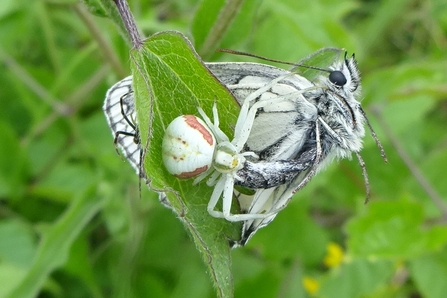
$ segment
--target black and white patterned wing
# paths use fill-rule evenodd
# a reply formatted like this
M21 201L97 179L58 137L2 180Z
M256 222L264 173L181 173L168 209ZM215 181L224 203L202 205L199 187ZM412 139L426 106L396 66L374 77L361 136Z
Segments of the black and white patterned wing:
M267 106L258 112L253 124L253 127L246 145L246 150L256 152L264 163L252 163L252 167L246 166L237 174L244 180L238 184L256 189L255 195L247 195L234 191L243 213L262 214L273 213L268 218L244 221L241 241L235 245L244 245L254 234L257 230L267 225L275 218L276 214L286 206L297 189L303 187L316 172L312 170L317 158L317 148L315 140L315 127L318 116L318 111L314 104L310 102L301 91L316 86L305 78L282 69L258 63L209 63L207 65L215 76L231 91L241 105L250 94L277 78L283 76L288 76L262 94L257 100L277 99L277 104ZM250 185L252 180L263 181L265 185ZM290 167L284 165L289 163Z
M257 113L250 136L246 144L246 151L252 151L258 154L261 160L268 162L294 160L299 169L290 175L284 175L280 178L289 177L287 181L282 182L278 185L265 189L257 189L254 195L248 196L235 192L242 211L251 214L273 213L275 214L261 220L244 221L243 236L240 242L235 244L244 245L255 232L273 220L277 212L287 205L296 189L307 176L316 159L315 143L309 144L310 139L315 139L314 130L318 112L315 106L308 101L301 91L315 86L304 77L292 74L289 71L258 63L205 63L211 72L232 92L238 102L242 105L247 96L270 83L277 78L283 76L283 79L261 94L255 101L278 99L277 103L265 106ZM138 172L139 165L140 147L132 138L119 132L136 133L134 129L125 118L135 119L135 114L131 81L131 76L114 85L107 94L104 110L113 133L116 137L118 146L122 149L125 156ZM252 176L253 172L247 171L247 177ZM260 171L261 176L267 173Z
M265 106L256 116L251 133L246 145L246 151L251 151L257 153L261 160L270 161L290 159L297 156L311 128L312 123L316 120L318 111L313 104L309 103L300 91L314 86L312 83L300 76L292 74L288 71L271 66L257 63L207 63L206 65L211 71L233 94L238 102L242 105L244 101L249 95L278 77L285 76L285 78L263 93L257 100L279 99L276 104ZM287 97L287 100L279 100Z
M135 105L134 98L134 93L132 87L132 76L128 76L111 87L107 93L103 108L109 126L115 139L115 143L120 149L125 157L136 171L140 178L147 180L147 178L144 172L140 170L140 160L142 155L137 126ZM159 192L159 201L167 208L172 209L172 207L168 201L164 192Z
M103 108L109 126L115 139L115 142L122 152L124 156L135 170L140 174L140 146L138 138L138 133L136 129L136 115L132 85L132 77L130 76L118 82L109 89L107 93Z

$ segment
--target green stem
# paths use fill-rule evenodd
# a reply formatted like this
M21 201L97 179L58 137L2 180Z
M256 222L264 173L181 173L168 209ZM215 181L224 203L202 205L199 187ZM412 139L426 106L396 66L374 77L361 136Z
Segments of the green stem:
M221 10L217 19L206 38L200 51L201 57L209 57L216 49L220 43L225 33L226 32L236 16L244 0L227 0L225 5Z
M46 48L47 48L50 60L55 72L55 73L59 74L61 70L61 64L57 48L55 41L56 39L53 28L54 28L47 10L47 4L40 0L38 6L39 11L38 16L39 16L41 28L44 36L45 44Z
M62 115L66 115L69 109L62 101L58 99L54 96L43 86L30 75L19 63L13 57L9 55L0 48L0 59L6 66L16 77L20 79L22 83L38 96L39 100L40 99L54 110L57 114Z
M393 132L391 128L385 120L382 115L380 107L373 107L372 110L381 126L384 132L403 161L410 171L413 176L419 184L424 191L432 201L441 211L444 217L447 218L447 206L445 202L441 196L432 185L406 151L397 137Z
M126 0L113 0L116 5L119 13L126 29L128 35L134 48L139 49L143 46L143 42L137 28L135 21L131 12L129 8L128 4Z
M98 44L100 49L103 53L104 58L108 61L115 72L119 77L124 77L128 74L119 61L117 56L107 41L103 36L103 35L91 16L81 4L76 4L72 6L74 10L87 27L91 34L94 39Z
M53 112L49 115L42 121L33 128L32 130L21 142L23 146L27 146L31 141L33 139L39 136L45 132L55 121L61 117L68 117L74 114L87 102L90 97L89 96L93 91L104 79L110 71L110 65L103 65L97 72L87 79L85 83L80 86L76 91L76 92L67 97L64 105L65 109L63 114L56 111Z

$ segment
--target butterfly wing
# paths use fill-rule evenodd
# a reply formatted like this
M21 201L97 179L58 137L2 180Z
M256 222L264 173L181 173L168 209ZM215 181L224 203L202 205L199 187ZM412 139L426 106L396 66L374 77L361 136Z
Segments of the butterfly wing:
M130 134L136 134L135 126L136 124L136 115L133 92L132 85L132 77L130 76L118 82L110 88L107 92L103 108L107 121L113 135L116 139L116 144L120 149L125 157L130 163L135 170L139 173L140 163L140 146Z
M302 65L309 66L309 68L297 66L298 67L293 67L291 71L295 71L310 81L315 82L316 78L322 74L322 69L326 70L330 70L330 67L333 65L334 61L339 61L341 55L344 49L336 48L322 48L297 62L297 64Z
M269 224L275 217L278 212L287 206L296 190L303 187L315 173L318 164L315 130L318 114L318 109L299 91L314 87L313 83L300 75L291 75L261 95L258 100L277 98L278 104L267 106L257 113L250 136L246 145L246 150L256 152L261 160L270 162L271 166L276 168L269 177L270 171L263 169L259 175L264 179L282 181L274 187L256 189L254 195L242 194L235 190L235 195L239 202L243 212L254 214L274 213L272 215L263 219L250 220L244 221L241 241L235 245L244 245L253 235L257 230ZM233 94L240 104L252 93L269 83L275 78L289 74L289 71L258 63L210 63L206 65L211 71ZM293 172L280 173L287 170L287 163L278 167L276 161L290 161L294 168ZM249 179L244 179L241 185L250 186ZM282 182L290 173L294 174L291 179ZM247 175L252 177L254 173L252 168ZM285 97L289 99L282 101Z
M312 131L312 126L317 116L317 110L302 94L298 94L293 100L282 101L278 104L266 106L256 115L253 128L246 146L247 151L254 151L260 156L262 160L271 161L299 158L308 158L302 162L307 164L316 156L306 142ZM289 71L262 64L261 63L206 63L209 69L233 94L241 105L249 95L278 77L290 74ZM278 212L287 205L296 189L309 173L311 167L307 166L297 173L296 177L278 186L267 189L258 189L254 195L243 195L235 191L243 211L250 213ZM121 131L132 133L136 130L126 121L125 116L129 119L136 120L133 94L131 84L131 77L127 77L113 86L107 93L104 110L108 122L114 136ZM283 97L313 86L311 82L301 76L291 75L262 94L257 100L263 100ZM139 167L140 147L131 137L124 135L118 135L117 144L131 164L138 171ZM274 219L276 214L261 220L253 220L244 222L243 237L238 244L245 244L252 235L260 228L264 227ZM305 150L311 154L303 155L303 146L306 146Z
M308 102L302 94L295 94L299 91L313 86L311 82L300 76L292 74L288 71L271 66L257 63L207 63L206 65L217 78L230 90L241 105L248 96L260 88L268 84L274 79L283 76L287 77L262 94L256 101L278 98L279 99L287 96L291 99L279 101L275 104L263 107L257 114L245 149L256 153L263 160L271 161L294 158L299 152L305 138L311 126L311 122L315 121L318 112L313 104Z

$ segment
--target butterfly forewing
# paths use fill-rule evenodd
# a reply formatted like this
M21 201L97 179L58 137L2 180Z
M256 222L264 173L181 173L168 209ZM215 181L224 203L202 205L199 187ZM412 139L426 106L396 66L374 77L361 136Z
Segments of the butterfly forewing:
M260 96L257 100L265 100L290 95L290 99L264 107L262 111L257 114L250 137L246 145L246 150L255 152L264 160L288 159L299 150L300 138L306 134L309 128L308 122L316 119L317 111L313 105L306 101L302 94L295 94L296 92L313 86L309 81L300 76L293 75L288 71L271 66L257 63L207 63L207 66L211 71L233 94L238 102L242 104L248 95L281 76L287 76L284 80L279 82ZM290 150L287 144L294 145ZM294 125L302 122L302 125Z
M323 48L313 53L297 62L298 65L309 66L309 67L296 66L291 69L291 71L296 72L310 81L314 82L317 77L322 74L322 70L329 70L329 68L334 62L339 60L342 53L343 53L342 49L336 48Z
M128 76L114 85L108 90L103 108L108 123L116 142L116 144L121 150L124 156L130 163L135 170L139 173L140 163L140 147L134 134L137 134L136 127L136 117L132 85L132 77Z

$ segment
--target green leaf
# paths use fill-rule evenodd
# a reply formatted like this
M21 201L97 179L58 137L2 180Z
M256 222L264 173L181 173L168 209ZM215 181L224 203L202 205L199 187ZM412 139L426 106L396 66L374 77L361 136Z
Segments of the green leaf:
M22 267L26 267L30 265L33 256L35 252L35 247L33 235L31 228L22 222L21 221L9 219L10 220L3 220L0 224L0 239L7 239L7 241L0 241L0 260L9 262Z
M353 297L363 297L367 294L379 289L392 275L395 270L391 261L377 260L373 261L364 259L356 259L350 262L332 270L329 275L321 281L321 287L318 293L318 297L343 297L348 298Z
M299 202L294 202L294 204L289 204L287 208L278 214L277 218L270 224L268 229L263 229L257 233L257 237L253 238L248 245L248 247L255 247L259 250L262 250L263 254L269 259L278 260L298 258L306 265L313 264L318 264L325 254L328 240L328 236L308 215L309 211L304 200L297 195L294 200L302 200ZM272 244L271 239L275 239Z
M31 264L36 250L35 237L31 226L16 218L12 219L5 218L0 224L0 278L1 282L0 293L0 297L7 297L7 293L9 293L18 285L25 275Z
M411 261L409 267L411 275L415 282L423 297L432 298L444 297L447 290L447 284L445 281L447 274L447 255L445 249L443 251L437 254L424 256Z
M366 257L396 258L415 257L424 252L438 250L447 243L447 227L446 225L422 229L423 215L423 210L420 204L406 201L399 201L395 202L372 202L369 206L368 214L352 219L347 226L347 231L350 237L348 241L349 250L351 254Z
M26 274L28 268L24 268L10 263L2 260L0 267L0 280L2 281L2 285L0 288L0 297L11 297L7 295L13 290L13 289L17 287L23 278Z
M388 1L378 5L374 12L373 17L368 20L365 23L363 27L358 26L363 30L361 30L362 36L368 38L363 38L363 42L362 47L367 51L366 54L371 54L371 50L378 46L377 41L381 39L382 36L386 36L387 31L392 27L393 21L395 22L397 17L401 15L410 4L410 0L399 0L397 1Z
M207 57L213 53L220 43L223 37L238 13L244 1L244 0L211 1L210 1L204 0L198 10L192 26L192 31L197 33L194 35L197 37L196 44L200 50L200 53L205 57Z
M239 3L241 1L207 0L203 0L195 13L191 28L191 32L194 38L194 43L199 52L206 57L210 56L214 50L220 47L226 48L230 48L238 43L244 42L251 31L251 25L257 12L257 8L260 4L261 0L246 0ZM221 16L226 14L230 14L231 18L226 19ZM209 42L213 38L215 41L210 48ZM223 24L219 22L227 21ZM219 36L214 36L219 33ZM236 9L232 8L236 6ZM238 10L237 6L240 6Z
M254 277L247 280L243 283L239 285L235 296L238 297L287 297L286 295L282 296L277 294L278 290L278 285L281 281L281 277L276 270L263 270L263 272ZM289 297L294 297L293 295Z
M326 3L322 3L322 1L302 2L293 0L286 0L284 1L264 1L260 7L258 14L259 24L256 25L256 33L253 37L253 47L257 49L256 53L267 57L271 57L287 61L297 61L301 58L305 57L317 49L330 46L339 47L353 48L353 40L347 33L341 25L340 20L353 5L350 3L343 3L337 2L337 5ZM332 9L327 9L329 4Z
M24 151L20 146L19 140L16 134L10 125L6 122L0 121L0 137L2 144L0 147L0 197L11 197L18 196L23 190L25 183L27 172L26 174L28 160L25 157Z
M75 199L70 207L52 227L44 234L34 260L33 264L18 287L8 297L14 298L15 297L21 298L26 297L35 297L37 293L47 279L51 272L65 263L67 259L70 248L74 240L85 227L91 219L99 210L103 200L94 199L95 193L90 189L81 196Z
M131 51L133 80L135 93L137 114L142 146L146 149L144 161L144 169L150 180L150 188L161 191L167 191L168 199L173 208L190 233L209 268L210 273L220 296L231 296L233 284L230 268L231 264L228 239L239 239L241 223L230 223L222 219L215 219L208 214L206 206L212 192L212 188L208 187L204 181L194 187L191 180L179 180L165 170L162 160L162 150L161 146L164 130L173 119L183 114L193 114L198 115L197 107L201 106L207 114L211 116L211 109L216 100L220 116L220 128L232 139L232 126L235 122L239 111L238 105L228 91L205 67L187 39L178 32L163 32L152 36L145 41L142 49Z
M119 29L122 36L130 43L131 38L124 24L124 22L119 13L117 7L113 1L107 0L83 0L89 9L94 13L98 15L105 15L109 17L115 24Z
M17 1L11 0L5 0L0 7L0 19L14 12L17 8Z
M107 16L107 13L103 8L98 0L81 0L82 4L83 2L84 4L92 14L103 17ZM112 2L114 1L110 1L111 5L115 5Z
M225 6L225 0L202 0L198 7L193 19L191 26L191 32L194 37L194 43L197 49L201 49L205 40L217 18L221 9Z
M437 193L444 199L447 195L447 186L445 182L445 169L447 166L447 152L444 150L434 150L430 152L421 152L426 154L420 157L418 164L420 169ZM434 218L441 216L444 212L442 208L440 208L438 204L434 204L434 200L428 197L424 189L418 184L414 184L414 177L410 176L405 185L408 192L415 198L419 198L424 205L424 209L427 217Z
M91 250L90 243L91 237L90 233L86 235L81 235L71 246L68 259L66 265L65 263L64 269L71 275L82 281L88 288L91 292L90 297L101 297L101 293L99 285L96 282L94 272L95 263L92 264L89 254Z
M92 181L98 181L97 177L87 167L79 165L73 165L68 162L64 163L60 162L55 168L55 170L48 175L38 184L33 188L31 193L34 195L46 197L47 199L56 201L69 202L73 197L83 193L89 188L91 187Z

